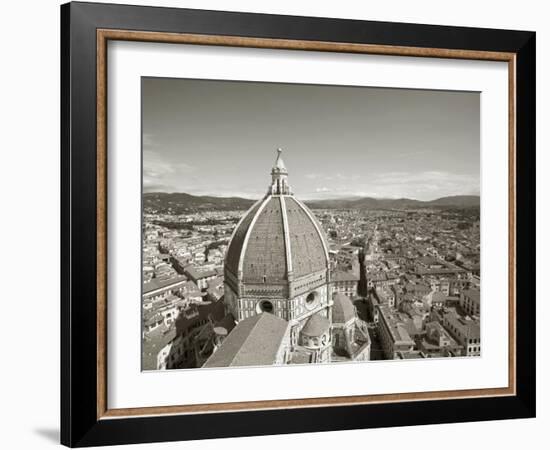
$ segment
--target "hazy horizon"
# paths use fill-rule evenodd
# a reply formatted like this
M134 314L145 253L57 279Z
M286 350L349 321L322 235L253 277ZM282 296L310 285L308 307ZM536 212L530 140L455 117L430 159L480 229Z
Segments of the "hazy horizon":
M410 197L381 197L351 196L331 197L329 196L321 198L305 199L307 201L318 201L325 200L329 201L334 200L351 200L365 198L372 198L378 200L400 200L404 199L409 200L427 202L438 200L442 198L453 197L480 197L480 194L456 194L452 195L448 195L422 200ZM145 192L144 190L143 194L166 194L170 195L177 194L186 194L198 197L235 198L240 198L248 200L253 200L258 199L264 196L265 192L257 196L242 197L226 195L206 194L190 194L189 192L173 191L153 191Z
M479 195L480 147L480 102L478 93L379 88L157 78L142 78L143 193L161 192L223 197L259 198L266 192L277 147L282 147L290 184L298 197L305 200L340 199L354 197L371 197L381 199L405 198L426 201L457 195Z

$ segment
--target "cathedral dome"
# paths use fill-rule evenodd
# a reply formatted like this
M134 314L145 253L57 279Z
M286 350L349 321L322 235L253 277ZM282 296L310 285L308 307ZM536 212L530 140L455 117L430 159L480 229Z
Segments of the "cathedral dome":
M292 195L287 179L288 174L279 149L277 159L272 170L272 183L266 196L253 205L237 225L228 248L225 261L225 270L233 275L237 281L245 283L280 283L329 269L328 247L321 227L310 210Z
M319 337L328 332L330 328L330 324L329 320L325 317L318 313L310 317L301 331L302 335L310 337Z
M333 304L332 317L333 323L346 323L352 319L356 317L356 312L355 307L350 299L345 295L341 293L336 293L333 298Z

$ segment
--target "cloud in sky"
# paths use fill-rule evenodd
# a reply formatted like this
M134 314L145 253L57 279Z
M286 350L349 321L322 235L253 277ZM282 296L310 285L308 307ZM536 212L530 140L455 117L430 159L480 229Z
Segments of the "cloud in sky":
M420 172L393 172L372 174L361 177L340 178L336 179L334 184L317 187L311 192L304 193L304 198L321 198L354 196L388 198L395 198L432 199L440 197L455 195L479 195L479 177L467 174L456 174L451 172L433 171L424 171Z
M144 139L143 160L143 187L145 192L162 191L177 191L187 186L191 188L194 184L193 181L195 177L196 168L186 163L167 160L163 157L162 153L156 150L147 147Z

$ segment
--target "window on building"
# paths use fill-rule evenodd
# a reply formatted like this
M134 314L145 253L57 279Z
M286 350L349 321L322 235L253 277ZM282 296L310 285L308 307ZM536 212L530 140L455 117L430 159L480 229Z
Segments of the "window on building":
M273 313L273 308L274 310L273 304L269 301L262 301L260 305L260 309L264 312L271 313Z
M310 305L314 303L316 299L317 296L315 292L311 292L306 298L306 304Z

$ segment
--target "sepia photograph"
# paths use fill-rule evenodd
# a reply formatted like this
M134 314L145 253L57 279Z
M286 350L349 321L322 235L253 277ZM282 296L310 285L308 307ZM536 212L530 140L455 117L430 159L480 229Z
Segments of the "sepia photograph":
M383 360L425 360L431 358L481 357L480 320L480 92L217 80L141 77L142 172L142 230L141 365L142 371L307 364L366 363Z

